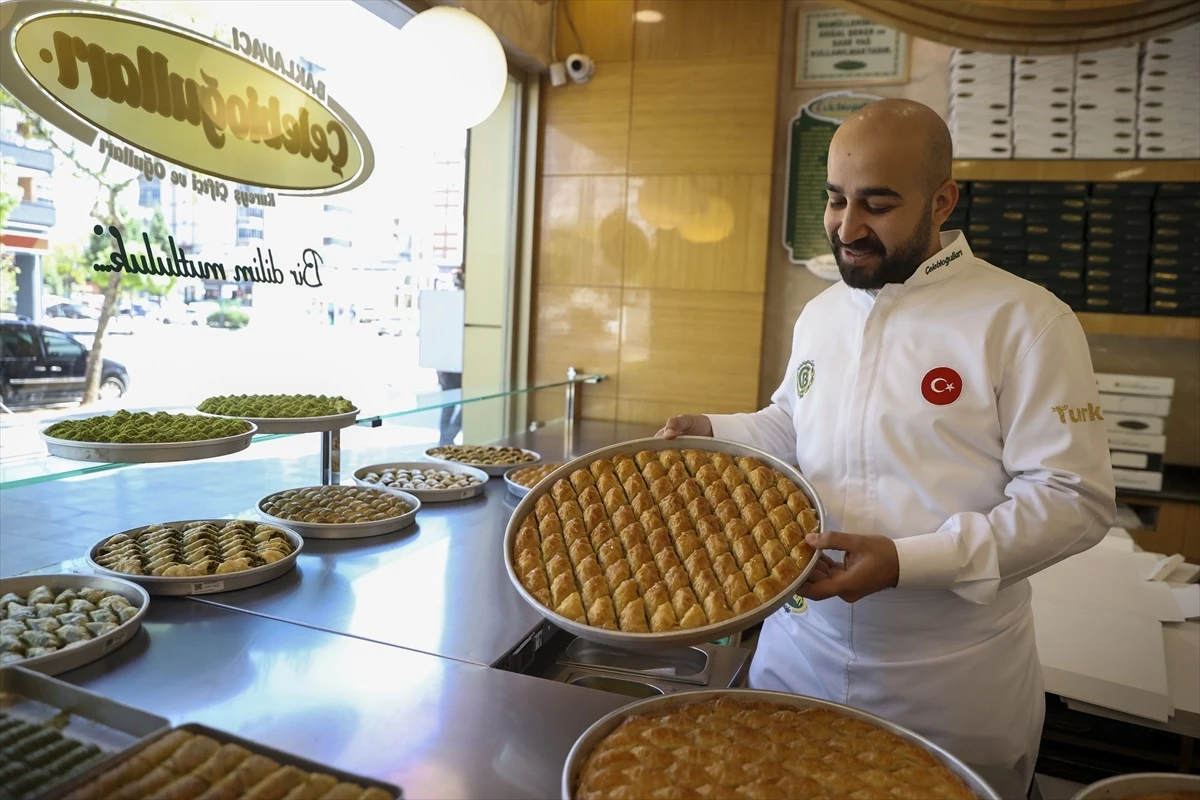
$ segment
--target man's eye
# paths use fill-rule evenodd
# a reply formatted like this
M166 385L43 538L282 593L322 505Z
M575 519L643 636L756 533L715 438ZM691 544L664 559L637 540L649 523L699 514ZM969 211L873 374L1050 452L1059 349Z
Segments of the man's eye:
M844 199L828 198L828 204L830 208L840 208L844 207L846 203Z
M882 214L892 210L893 206L876 206L868 205L866 206L868 213L876 215Z

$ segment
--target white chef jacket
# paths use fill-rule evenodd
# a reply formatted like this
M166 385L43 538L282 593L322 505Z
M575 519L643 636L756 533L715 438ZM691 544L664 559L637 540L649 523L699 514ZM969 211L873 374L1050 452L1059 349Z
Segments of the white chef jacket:
M788 370L769 407L752 414L710 415L715 437L749 444L798 464L825 503L827 529L889 536L899 555L899 585L851 604L836 598L780 610L765 622L750 675L751 685L829 699L876 713L924 735L982 771L1005 796L1022 796L1033 774L1044 715L1043 687L1034 639L1028 576L1100 541L1115 517L1115 486L1087 341L1072 311L1046 290L974 257L961 231L942 233L942 250L920 266L909 280L871 292L836 283L807 304L796 323Z

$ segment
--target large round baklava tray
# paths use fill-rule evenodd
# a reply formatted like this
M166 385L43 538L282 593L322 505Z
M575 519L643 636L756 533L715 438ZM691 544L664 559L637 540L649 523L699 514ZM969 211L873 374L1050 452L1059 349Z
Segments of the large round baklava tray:
M293 568L304 544L301 536L289 527L237 519L204 519L170 522L133 528L106 538L92 547L86 557L87 564L99 573L137 583L153 595L196 595L239 590L275 579Z
M643 439L607 447L571 461L550 474L519 502L505 533L505 563L510 580L524 599L554 624L581 638L625 648L676 647L716 640L760 622L790 599L812 570L820 553L805 543L805 534L823 530L824 509L811 484L791 465L751 447L704 437L681 437L675 440Z
M406 492L375 487L333 485L301 488L275 493L260 500L257 507L260 514L269 522L294 529L307 539L319 538L342 539L370 537L398 531L412 524L422 503L418 498Z
M927 739L882 718L848 706L809 697L769 691L726 689L679 693L637 701L603 717L582 734L571 749L562 773L561 796L565 800L616 800L620 798L684 797L776 800L780 798L854 798L862 800L1001 800L992 788L960 760Z

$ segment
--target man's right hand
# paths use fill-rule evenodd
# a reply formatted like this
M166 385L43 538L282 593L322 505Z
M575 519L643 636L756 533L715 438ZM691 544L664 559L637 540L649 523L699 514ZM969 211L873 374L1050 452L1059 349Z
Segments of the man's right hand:
M681 415L669 418L662 429L657 432L656 437L668 439L673 439L680 435L701 436L712 436L713 432L711 422L707 416L701 415Z

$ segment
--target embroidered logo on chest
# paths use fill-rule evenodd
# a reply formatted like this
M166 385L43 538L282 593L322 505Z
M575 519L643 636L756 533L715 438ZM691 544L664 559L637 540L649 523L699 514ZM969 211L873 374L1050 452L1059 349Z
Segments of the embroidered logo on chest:
M806 360L800 364L797 370L796 377L797 398L803 398L811 387L815 378L815 368L813 360Z
M926 401L934 405L942 406L951 404L957 400L961 394L962 388L962 380L960 375L954 370L948 367L938 367L927 372L922 380L921 387L922 394Z

